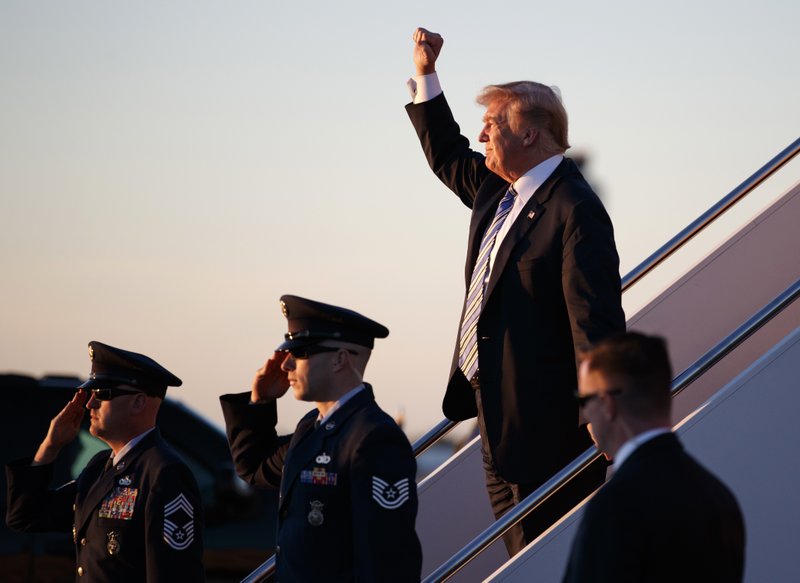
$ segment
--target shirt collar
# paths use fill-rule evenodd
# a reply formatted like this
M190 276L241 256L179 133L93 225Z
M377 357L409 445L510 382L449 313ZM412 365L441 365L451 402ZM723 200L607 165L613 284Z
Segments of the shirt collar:
M155 429L155 427L151 427L151 428L140 434L132 439L115 455L114 454L113 463L115 465L120 462L125 455L129 452L145 437Z
M550 176L555 170L564 158L563 154L557 154L543 161L532 168L519 178L513 184L514 188L518 194L518 202L524 206L538 189Z
M325 416L318 416L318 421L320 424L326 421L338 410L352 398L367 387L362 383L342 396L339 400L338 399Z
M667 427L662 427L643 432L635 436L627 441L621 446L616 455L612 467L613 471L617 471L627 458L639 447L646 442L660 435L671 432L671 429Z

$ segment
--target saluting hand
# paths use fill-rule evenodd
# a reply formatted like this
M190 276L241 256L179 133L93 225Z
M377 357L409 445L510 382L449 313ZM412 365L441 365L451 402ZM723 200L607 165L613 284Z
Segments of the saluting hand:
M417 28L412 36L415 43L414 52L414 60L417 75L425 75L435 72L435 63L439 55L444 41L441 35L427 30L423 28Z
M51 421L48 432L34 457L33 465L41 465L53 462L62 448L74 440L78 433L85 413L86 393L83 389L79 389L63 409Z
M288 390L289 386L288 375L281 367L282 362L286 356L286 352L278 352L276 351L257 372L252 384L251 397L251 402L268 401L273 401L283 396Z

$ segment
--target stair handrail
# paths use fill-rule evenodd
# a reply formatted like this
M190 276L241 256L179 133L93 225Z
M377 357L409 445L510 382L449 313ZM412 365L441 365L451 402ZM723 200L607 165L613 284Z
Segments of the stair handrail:
M448 560L424 579L422 583L439 583L451 577L533 510L557 490L602 455L594 445L587 450L494 523L488 527ZM790 286L692 364L686 370L673 380L671 394L672 399L772 319L800 296L800 279Z
M788 146L729 193L721 199L632 270L622 280L622 291L624 292L699 233L706 227L781 168L800 152L800 136Z

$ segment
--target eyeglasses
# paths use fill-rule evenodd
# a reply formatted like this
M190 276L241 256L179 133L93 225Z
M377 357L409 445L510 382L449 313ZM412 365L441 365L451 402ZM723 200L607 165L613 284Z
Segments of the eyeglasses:
M585 395L581 395L576 391L574 395L578 402L579 408L584 408L588 402L603 395L618 395L622 393L623 389L613 388L603 391L601 391Z
M290 353L294 359L306 359L318 353L333 352L337 352L340 350L345 350L355 355L359 354L355 350L341 348L317 345L307 345L288 349L285 351Z
M113 388L95 388L90 390L95 399L99 401L109 401L119 396L130 394L141 393L139 390L115 387Z

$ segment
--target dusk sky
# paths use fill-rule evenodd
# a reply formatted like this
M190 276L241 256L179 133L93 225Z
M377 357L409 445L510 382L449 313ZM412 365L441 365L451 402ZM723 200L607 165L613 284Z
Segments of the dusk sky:
M0 372L88 374L87 344L91 339L150 355L183 379L184 386L169 392L221 427L219 394L248 390L253 375L287 330L278 299L288 293L352 308L388 326L391 335L378 341L366 375L387 413L405 412L407 432L412 439L439 420L463 296L463 270L469 211L431 175L403 107L410 99L404 83L413 72L411 35L418 25L443 34L445 41L438 67L442 85L458 121L475 148L483 111L474 98L485 84L529 78L559 87L570 118L570 152L587 156L586 175L602 197L614 222L623 275L800 135L800 2L785 0L569 3L413 1L390 4L362 1L324 2L30 2L4 0L0 2L0 307ZM624 301L627 315L800 177L800 163L793 162L718 228ZM290 392L280 403L280 429L290 431L309 405L293 402Z

